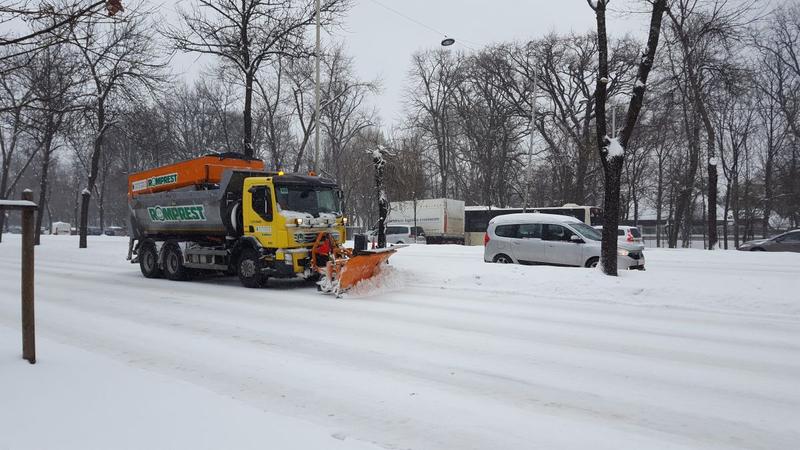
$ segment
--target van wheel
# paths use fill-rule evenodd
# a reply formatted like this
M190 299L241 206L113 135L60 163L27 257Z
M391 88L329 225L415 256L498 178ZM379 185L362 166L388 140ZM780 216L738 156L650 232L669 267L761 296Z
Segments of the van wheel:
M263 263L260 258L260 253L250 247L242 251L239 261L238 270L239 279L243 286L250 288L260 288L265 286L267 281L267 276L262 273Z
M590 268L594 268L598 266L599 262L599 257L593 257L586 261L585 267Z
M158 263L158 253L155 244L152 242L146 242L141 245L138 251L138 255L141 273L147 278L161 278L163 275L162 271Z
M174 244L167 244L164 254L164 272L167 278L174 281L184 281L189 279L189 269L184 266L182 253L179 246L173 243Z
M504 254L499 254L494 257L493 262L495 263L504 264L508 264L513 263L512 259L508 256Z

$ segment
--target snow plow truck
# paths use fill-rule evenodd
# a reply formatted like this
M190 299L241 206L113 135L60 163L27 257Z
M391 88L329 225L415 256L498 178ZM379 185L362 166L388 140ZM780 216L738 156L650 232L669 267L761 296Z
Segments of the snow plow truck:
M187 280L199 272L222 272L238 276L244 286L254 288L265 286L268 278L296 277L318 281L319 290L339 295L362 280L372 277L378 268L395 250L352 250L344 247L346 219L341 212L341 192L334 181L310 173L306 175L267 171L262 160L246 159L243 155L227 153L209 155L132 174L128 178L129 229L130 233L128 260L138 265L146 278L166 277L171 280Z

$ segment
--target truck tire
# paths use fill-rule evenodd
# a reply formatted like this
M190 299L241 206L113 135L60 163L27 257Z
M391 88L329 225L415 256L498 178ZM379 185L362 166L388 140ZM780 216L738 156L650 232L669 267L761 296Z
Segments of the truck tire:
M164 275L159 265L158 253L155 245L151 240L141 245L138 251L138 256L141 273L147 278L160 278Z
M241 253L238 265L238 276L243 286L250 288L260 288L265 286L267 281L267 276L262 273L263 263L260 258L260 253L251 248L244 248Z
M171 243L166 245L163 264L165 276L169 279L175 281L184 281L189 279L189 269L184 266L183 256L179 246L175 243Z

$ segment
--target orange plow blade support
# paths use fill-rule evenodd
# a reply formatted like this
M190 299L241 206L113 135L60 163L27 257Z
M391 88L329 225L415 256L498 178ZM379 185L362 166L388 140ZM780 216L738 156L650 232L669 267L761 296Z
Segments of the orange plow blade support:
M338 274L338 291L343 292L358 284L360 281L368 279L374 276L376 271L381 264L388 260L390 256L396 252L396 249L380 249L382 250L366 251L361 253L348 259Z

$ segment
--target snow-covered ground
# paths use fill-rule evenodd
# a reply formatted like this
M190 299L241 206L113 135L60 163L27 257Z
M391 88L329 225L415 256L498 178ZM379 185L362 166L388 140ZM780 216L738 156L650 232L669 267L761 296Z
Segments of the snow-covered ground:
M417 246L401 249L378 279L341 299L318 294L312 285L283 281L262 290L244 289L235 278L214 277L185 283L144 279L125 259L127 240L107 237L90 238L88 250L78 250L75 236L48 236L37 250L37 303L38 363L32 366L20 359L18 279L19 237L6 235L0 247L0 449L223 448L307 449L797 449L800 442L800 255L690 250L646 250L648 270L610 278L590 269L493 265L482 263L482 247Z

